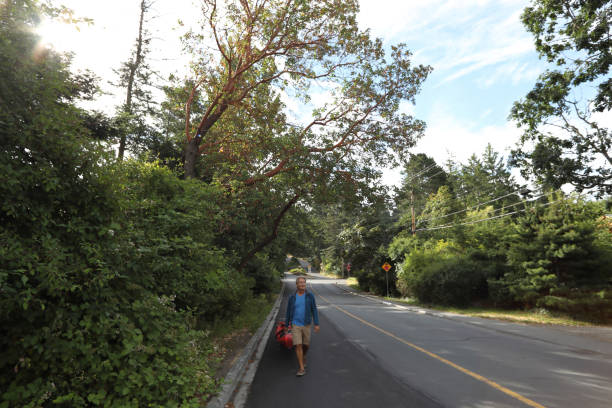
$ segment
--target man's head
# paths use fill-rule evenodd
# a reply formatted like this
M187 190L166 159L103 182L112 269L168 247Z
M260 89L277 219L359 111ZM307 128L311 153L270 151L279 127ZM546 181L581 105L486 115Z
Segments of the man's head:
M306 287L306 278L302 276L298 276L296 280L296 287L298 291L298 292L302 293L301 292L305 291Z

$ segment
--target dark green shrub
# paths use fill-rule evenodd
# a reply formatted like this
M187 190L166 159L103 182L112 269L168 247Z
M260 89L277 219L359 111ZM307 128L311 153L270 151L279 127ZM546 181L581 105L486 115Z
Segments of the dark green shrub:
M73 76L68 69L69 61L51 51L34 52L38 40L30 30L38 1L17 1L4 4L0 16L0 203L0 372L0 407L35 407L46 406L87 407L97 405L135 407L199 406L199 395L210 393L212 382L207 376L207 345L202 333L193 331L195 323L191 313L176 306L174 294L165 296L153 289L156 278L168 293L175 288L153 273L135 267L147 253L138 251L136 227L146 214L133 215L123 199L122 177L108 165L111 156L104 154L83 123L82 111L74 106L74 100L92 89L86 78ZM218 264L219 251L212 250L211 263Z
M385 263L384 259L379 261L380 266L373 265L373 266L367 269L360 268L350 272L357 278L360 289L379 295L383 295L386 296L387 292L387 282L390 296L399 294L398 293L396 285L397 279L395 271L395 267L386 272L380 267Z
M252 260L247 264L244 274L249 277L252 285L252 290L254 295L274 293L278 291L278 284L280 280L281 274L267 258L265 254L256 254Z
M536 306L540 300L548 296L553 296L556 290L567 288L573 289L610 284L612 256L610 233L600 224L603 207L595 203L587 203L579 199L556 197L549 198L555 202L547 207L539 207L529 211L518 220L514 232L509 238L508 263L511 269L499 282L506 285L513 299L528 308Z
M116 224L115 238L118 245L114 254L117 270L148 290L160 296L172 297L179 310L190 310L196 315L200 326L230 317L241 310L242 300L249 296L253 281L231 267L231 263L224 251L213 246L219 210L215 203L219 201L219 192L213 187L195 180L181 180L170 170L157 164L129 161L115 172L115 179L121 187L121 205L123 217Z
M485 298L487 293L486 279L485 274L479 263L460 253L459 249L451 243L441 241L433 245L429 245L423 248L412 251L401 266L398 282L398 286L402 294L416 297L420 302L427 303L458 306L465 306L476 300Z

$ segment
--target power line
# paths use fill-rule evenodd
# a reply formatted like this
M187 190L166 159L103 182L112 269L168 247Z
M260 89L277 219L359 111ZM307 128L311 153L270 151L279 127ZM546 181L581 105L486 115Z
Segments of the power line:
M470 207L444 215L425 219L419 220L419 223L436 219L445 218L450 216L453 215L459 214L478 207L482 205L491 203L515 194L518 192L524 191L524 189L520 189L496 198L480 203L478 203Z
M439 172L429 176L427 176L422 180L421 181L425 180L430 179L440 174L445 173L445 170L443 170L439 171Z
M415 230L417 231L427 231L443 229L451 228L457 226L470 225L490 220L497 219L505 217L527 211L527 210L536 208L536 206L530 207L504 214L487 218L480 220L466 222L454 224L448 224L440 226L428 228L423 228ZM540 208L562 201L564 199L560 199L551 202L540 205ZM536 199L528 201L529 203ZM581 193L578 197L582 195Z
M494 209L492 213L496 213L496 212L504 210L504 209L513 207L519 204L527 202L525 200L521 200L509 205L496 209ZM529 202L537 200L537 199L547 195L547 192L532 198L531 200L528 200ZM467 217L468 218L473 218L477 216L478 215L474 215Z
M497 189L499 188L499 186L495 186L486 193L478 197L483 197L493 192ZM515 192L522 190L524 190L520 193L524 195L532 191L526 188L523 189L515 190ZM460 197L467 196L468 192L461 194L454 194L456 199ZM426 208L427 204L424 204L416 208L420 211ZM436 218L432 218L419 221L419 222L424 221L426 221L432 219L436 219L439 217L434 217ZM484 204L482 203L478 203L473 206L478 206ZM470 208L465 209L469 211ZM454 213L452 214L447 214L449 215L453 215ZM496 211L498 210L500 209L496 209ZM540 196L537 197L541 197L541 194ZM441 216L444 217L446 216Z
M524 201L518 201L515 203L498 208L492 211L494 215L497 211L501 211L507 208L513 207L520 204L523 204L534 201L541 197L544 197L548 193L544 193L531 199L527 201L523 200ZM471 217L467 217L467 219L473 218L479 216L477 215L472 215ZM443 226L452 225L450 226L454 225L455 224L451 223L442 225ZM495 217L491 217L490 219L497 218ZM507 213L510 214L515 214L513 213ZM501 214L504 215L508 215L506 214ZM436 227L431 227L434 228Z
M416 174L406 179L405 182L409 182L416 178L417 177L428 171L432 168L438 165L435 163L420 171Z

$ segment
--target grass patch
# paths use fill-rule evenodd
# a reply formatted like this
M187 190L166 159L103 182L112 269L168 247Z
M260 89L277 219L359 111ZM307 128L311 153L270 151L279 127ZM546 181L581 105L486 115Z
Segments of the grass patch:
M448 307L437 305L427 304L423 304L414 298L405 298L401 299L389 297L385 300L393 301L443 312L455 313L462 315L499 320L518 323L559 325L576 327L581 326L608 326L608 325L575 318L571 316L563 314L550 312L544 309L525 310L511 310L481 307L470 307L466 308Z
M360 290L357 278L353 277L349 277L346 284L350 287L355 290Z
M246 300L240 313L233 320L218 322L209 328L211 353L208 356L210 370L209 375L213 376L218 389L222 384L223 378L231 368L236 359L240 354L256 330L260 327L272 308L279 292L250 297ZM280 284L278 288L280 292Z
M468 308L464 309L454 308L441 308L435 305L435 309L464 315L522 323L543 324L547 324L569 326L594 326L601 325L588 321L574 318L568 315L552 313L544 309L539 309L526 311L518 310L506 310L483 308Z
M322 276L330 278L339 279L340 277L334 273L328 272L321 270L320 273Z

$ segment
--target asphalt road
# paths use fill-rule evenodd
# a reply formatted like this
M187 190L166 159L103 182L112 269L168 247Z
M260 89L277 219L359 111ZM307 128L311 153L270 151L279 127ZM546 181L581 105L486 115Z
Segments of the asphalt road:
M309 279L308 289L314 292L319 307L321 331L313 335L306 376L296 378L297 363L294 352L280 348L271 335L251 387L246 405L251 408L268 407L479 407L577 407L581 408L612 407L612 328L568 328L514 324L492 320L429 313L421 309L389 304L350 293L330 279ZM293 277L285 281L289 286L277 319L284 317L287 296L294 288Z

